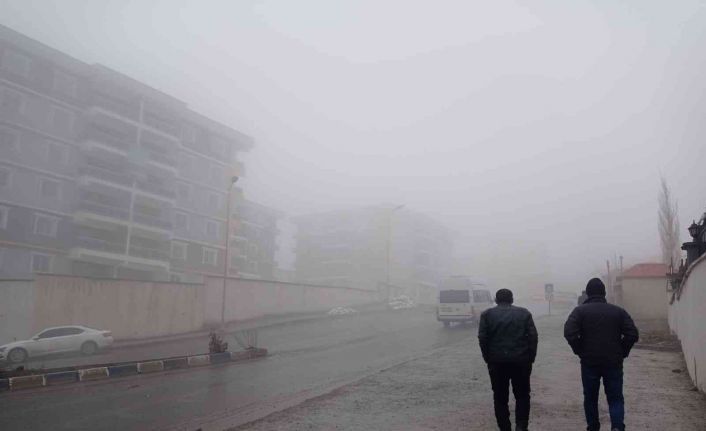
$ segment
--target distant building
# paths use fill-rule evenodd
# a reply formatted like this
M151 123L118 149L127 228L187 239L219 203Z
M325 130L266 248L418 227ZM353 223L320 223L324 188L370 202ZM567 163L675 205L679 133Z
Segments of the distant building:
M617 302L626 309L635 320L654 321L666 327L668 312L668 304L672 293L668 293L667 265L660 263L641 263L633 266L624 271L617 279L615 287Z
M423 214L405 209L396 211L391 207L377 206L371 207L342 210L296 217L293 221L297 225L296 248L296 277L301 282L376 290L384 290L387 278L387 239L389 234L390 241L389 264L389 281L393 293L406 293L414 296L433 297L439 283L449 272L453 251L451 233L443 225Z
M277 250L278 220L282 215L279 211L249 200L242 200L235 207L233 211L233 217L237 220L237 224L232 228L230 257L231 261L231 272L236 271L238 276L245 278L254 278L272 280L276 278L276 266L275 255Z
M35 272L50 272L91 276L168 280L192 280L204 274L223 275L227 191L232 175L244 175L237 154L252 147L251 138L192 111L181 101L101 65L88 65L0 25L0 277L26 277Z

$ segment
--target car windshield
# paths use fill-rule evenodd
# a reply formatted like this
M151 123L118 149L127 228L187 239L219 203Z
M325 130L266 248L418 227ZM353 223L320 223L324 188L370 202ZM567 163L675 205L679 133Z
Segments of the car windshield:
M244 431L569 429L706 430L706 19L706 0L488 0L0 0L0 430L105 431L181 430ZM584 319L583 310L592 309L607 320Z

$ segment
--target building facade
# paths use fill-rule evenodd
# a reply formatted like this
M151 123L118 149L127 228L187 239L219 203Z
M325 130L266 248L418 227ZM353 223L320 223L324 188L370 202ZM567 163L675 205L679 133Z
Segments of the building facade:
M266 206L243 198L234 209L232 215L235 222L231 230L231 246L230 250L231 270L231 275L236 275L243 278L250 278L268 280L276 279L277 267L275 257L277 251L278 221L282 216L280 212Z
M397 210L390 206L378 206L329 212L298 217L293 220L297 227L296 242L296 277L301 282L377 290L387 289L388 281L394 292L409 294L416 297L427 297L429 291L435 292L440 281L449 274L453 253L451 234L444 226L423 214L404 209Z
M191 281L205 274L222 275L225 269L226 219L226 202L232 177L244 175L237 155L252 148L251 138L194 112L183 102L103 66L86 64L0 25L0 278L29 277L34 272L55 272L88 276ZM232 196L236 201L241 199L242 192L236 187Z

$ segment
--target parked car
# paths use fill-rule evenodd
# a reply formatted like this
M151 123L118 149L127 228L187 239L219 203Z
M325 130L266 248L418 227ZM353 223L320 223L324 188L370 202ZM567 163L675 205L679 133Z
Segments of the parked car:
M104 330L99 330L82 326L73 325L47 328L27 340L17 341L0 346L0 361L6 361L13 364L25 362L27 359L59 353L74 352L79 352L85 355L95 354L100 350L112 345L113 341L112 332Z

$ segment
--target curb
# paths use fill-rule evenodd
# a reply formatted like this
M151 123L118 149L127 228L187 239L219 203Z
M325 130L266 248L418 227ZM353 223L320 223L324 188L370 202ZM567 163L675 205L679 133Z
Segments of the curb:
M161 360L138 362L112 366L87 368L74 371L50 372L52 373L6 378L8 379L0 379L0 392L68 384L89 381L103 380L145 374L157 373L177 369L192 368L243 361L267 356L267 349L255 348L250 350L235 352L228 352L190 356Z

